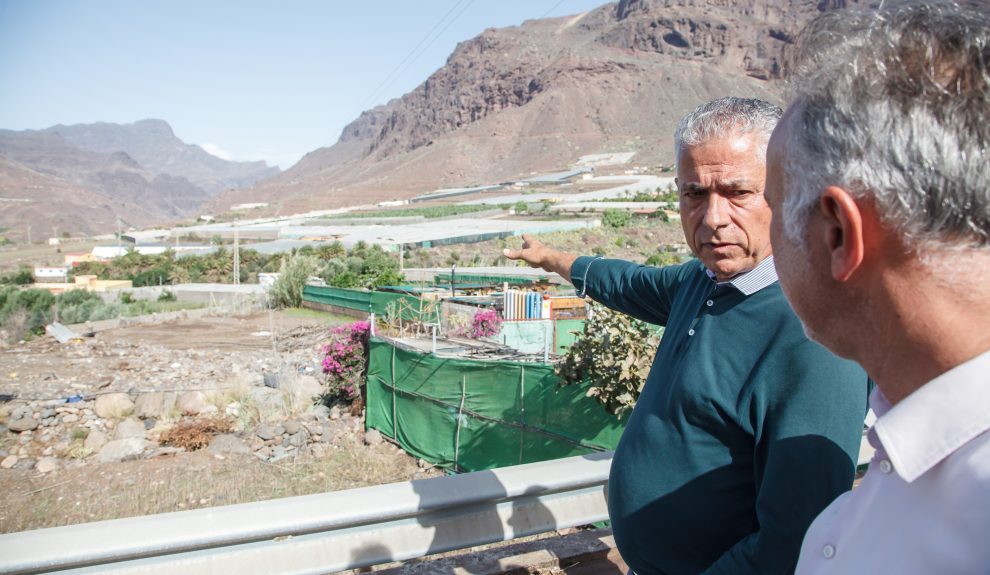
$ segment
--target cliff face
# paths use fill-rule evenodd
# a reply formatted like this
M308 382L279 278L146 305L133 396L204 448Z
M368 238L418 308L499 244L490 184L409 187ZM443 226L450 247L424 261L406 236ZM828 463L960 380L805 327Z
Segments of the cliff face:
M497 182L538 171L562 169L583 155L615 151L635 152L638 165L672 160L671 138L678 118L700 103L727 94L781 101L781 65L787 48L803 24L821 10L846 8L846 0L624 0L572 17L528 21L517 27L490 29L458 46L444 65L412 92L364 113L344 129L336 145L314 151L289 171L245 192L225 195L220 204L242 201L277 201L287 209L337 206L380 199L396 199L434 188Z

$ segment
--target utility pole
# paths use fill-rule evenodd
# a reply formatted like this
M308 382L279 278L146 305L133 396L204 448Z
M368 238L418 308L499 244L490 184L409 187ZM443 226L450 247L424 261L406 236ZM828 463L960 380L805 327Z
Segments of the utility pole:
M29 246L32 242L31 231L31 225L27 223L27 232L28 242Z
M240 266L239 253L239 236L238 229L235 224L234 229L233 271L234 279L234 285L239 285Z

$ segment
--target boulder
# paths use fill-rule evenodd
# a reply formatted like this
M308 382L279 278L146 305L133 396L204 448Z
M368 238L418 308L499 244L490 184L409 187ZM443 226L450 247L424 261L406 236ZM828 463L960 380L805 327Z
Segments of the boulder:
M321 394L323 394L326 390L316 377L308 375L295 375L297 376L284 378L279 387L288 394L292 404L299 410L302 410L313 404Z
M113 436L114 440L118 440L132 438L145 438L146 429L144 423L135 418L128 418L117 425Z
M301 423L297 421L293 420L289 420L283 423L284 433L291 435L298 433L302 427Z
M135 401L135 415L139 418L160 418L175 406L176 398L176 394L172 393L158 392L140 394Z
M185 415L197 415L209 412L211 407L215 410L216 408L208 403L205 393L198 391L190 391L179 395L177 399L176 405L180 412Z
M94 409L97 416L106 419L117 419L126 417L134 412L135 405L128 394L124 393L111 393L98 396L96 400Z
M378 430L374 429L370 429L365 433L364 440L365 444L372 446L380 444L384 441L381 434Z
M140 458L144 450L149 444L147 440L136 438L129 438L109 442L100 449L98 456L98 460L103 463L117 462L136 459Z
M107 435L103 431L95 430L91 430L84 441L84 447L93 452L97 452L107 443L108 439Z
M35 467L36 471L44 474L49 473L58 469L59 465L58 459L54 457L43 457L36 463Z
M14 455L9 455L3 459L0 463L0 469L12 469L18 461L18 456Z
M30 411L26 417L13 418L7 421L7 426L10 431L19 432L30 431L36 429L39 425L39 421L31 416Z

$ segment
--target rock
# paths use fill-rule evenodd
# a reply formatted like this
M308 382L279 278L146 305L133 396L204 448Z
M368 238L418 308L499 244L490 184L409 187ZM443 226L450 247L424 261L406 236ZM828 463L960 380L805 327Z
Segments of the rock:
M296 375L284 379L279 387L288 394L293 405L300 410L312 405L326 390L316 377L308 375Z
M285 428L281 425L276 425L273 429L273 431L276 437L284 435L286 432Z
M365 444L372 446L380 444L384 441L381 434L378 430L374 429L370 429L365 433L364 440Z
M129 438L109 442L101 448L98 454L98 460L104 463L126 461L140 458L145 448L149 445L148 441L138 438Z
M164 415L167 407L170 408L174 406L175 402L175 394L169 394L172 400L170 406L166 406L166 394L162 392L140 394L135 401L135 415L140 418L159 418Z
M273 419L285 413L285 403L281 393L279 391L265 387L254 387L247 393L258 410L262 419Z
M42 420L54 418L56 415L56 411L50 408L46 408L41 411L39 416Z
M133 413L134 409L134 404L127 393L112 393L98 396L96 400L94 410L97 416L106 419L119 419L127 416Z
M95 430L91 430L84 441L84 447L93 452L97 452L107 443L108 439L107 435L103 431Z
M13 406L8 415L10 419L21 419L31 417L33 417L33 409L29 405L25 404L17 404Z
M285 458L289 456L289 454L284 447L280 446L275 446L270 448L271 450L271 454L269 460L274 462Z
M45 474L57 470L60 466L57 458L53 457L43 457L36 463L35 468L38 472Z
M263 376L263 382L266 387L276 389L279 387L279 380L277 374L265 373Z
M260 438L266 441L270 441L276 437L275 429L269 425L260 425L256 431L256 435Z
M114 432L113 439L118 440L133 438L145 438L146 429L143 422L134 418L128 418L118 424Z
M22 417L8 420L6 425L11 431L18 432L31 431L39 427L39 421L30 415L26 417Z
M3 459L0 463L0 468L5 469L12 469L18 461L18 456L14 455L9 455Z
M145 430L150 430L156 427L157 423L157 419L153 418L148 418L143 421L143 423Z
M146 456L147 459L150 459L163 456L176 455L174 454L185 452L185 449L180 447L166 446L162 447L159 447L148 453Z
M284 433L291 435L293 435L299 432L302 426L301 426L300 422L294 420L290 420L283 423Z
M36 463L35 459L27 457L28 458L21 458L14 464L13 469L24 470L30 470L34 468Z
M216 407L208 405L206 395L200 391L191 391L179 395L177 399L176 405L180 412L186 415L198 415L209 411L208 407Z
M2 435L8 432L10 430L4 425L0 424L0 435Z
M80 418L77 414L68 413L62 416L62 424L70 424L78 422Z
M291 435L288 440L289 445L296 447L301 447L305 446L308 442L308 434L304 431L300 431L296 433Z
M341 417L341 412L339 406L335 405L330 409L329 416L329 420L339 420Z
M328 419L331 413L331 408L327 407L328 406L322 404L318 404L312 408L311 413L314 419L318 421L324 421ZM339 417L339 411L338 414Z
M226 454L230 453L241 454L249 454L251 451L246 442L234 435L230 434L222 434L214 437L207 448L210 453L219 454Z

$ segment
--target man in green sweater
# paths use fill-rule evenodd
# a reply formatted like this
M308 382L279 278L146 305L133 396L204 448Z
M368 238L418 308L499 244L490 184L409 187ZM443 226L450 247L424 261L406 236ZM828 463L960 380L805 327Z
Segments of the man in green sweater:
M682 120L675 135L680 210L686 241L698 259L681 265L657 268L611 259L580 257L555 250L526 235L521 250L506 250L505 255L561 275L583 294L613 309L666 328L652 368L615 453L609 481L608 502L616 543L624 559L637 575L705 573L744 574L792 573L804 533L814 517L839 495L851 488L867 403L867 375L855 364L838 358L809 339L783 297L774 268L769 235L771 212L763 196L767 142L782 110L759 100L724 98L700 106Z

